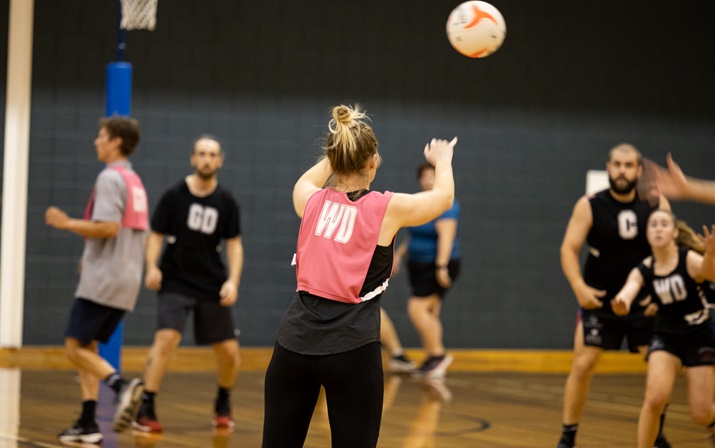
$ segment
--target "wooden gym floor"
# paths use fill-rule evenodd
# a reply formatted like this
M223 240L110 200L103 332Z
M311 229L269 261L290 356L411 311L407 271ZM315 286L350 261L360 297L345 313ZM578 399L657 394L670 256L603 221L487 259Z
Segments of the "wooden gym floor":
M563 387L571 357L568 352L496 351L451 351L456 359L444 382L425 382L401 375L385 375L385 408L379 444L380 448L475 447L555 447L559 435ZM181 349L170 369L157 400L157 413L165 428L163 435L151 437L127 433L117 434L110 429L113 407L111 392L103 391L98 410L98 420L105 438L103 448L136 447L179 448L260 447L263 409L263 377L270 349L242 349L243 364L233 395L235 430L229 433L215 433L210 426L212 402L215 393L212 354L205 349ZM18 350L0 350L0 447L60 447L55 435L74 421L79 413L79 387L75 374L63 359L61 347L45 347ZM596 375L582 420L578 438L579 448L635 446L637 420L644 387L644 365L635 354L609 353L604 358ZM680 378L672 398L666 424L666 434L675 448L709 446L703 431L690 422L686 401L685 380ZM305 447L330 448L329 428L324 402L319 401ZM123 367L127 377L139 375L146 348L124 348ZM418 352L407 352L418 359Z

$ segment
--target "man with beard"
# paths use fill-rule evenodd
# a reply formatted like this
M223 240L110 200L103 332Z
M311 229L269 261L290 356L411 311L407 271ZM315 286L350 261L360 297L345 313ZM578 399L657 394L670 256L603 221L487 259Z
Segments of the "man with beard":
M562 269L573 290L579 305L579 311L574 340L574 359L565 387L562 419L563 431L557 448L571 448L575 446L575 439L581 414L586 401L595 368L604 350L619 350L625 338L630 352L646 354L653 327L653 319L645 315L647 297L639 297L629 315L621 317L615 315L610 306L611 300L624 284L631 269L651 253L646 237L646 223L653 208L671 209L667 201L663 196L656 197L653 205L639 197L636 190L637 182L643 171L642 154L630 144L620 144L611 149L606 167L611 187L593 195L583 196L577 201L566 230L560 252ZM589 250L583 273L580 268L579 253L585 241L589 244ZM670 447L661 433L655 447Z
M239 208L231 193L218 184L217 173L223 163L223 153L219 142L211 136L202 136L195 141L190 161L195 171L163 194L151 220L151 233L147 244L145 285L152 290L158 290L158 329L146 363L144 377L145 388L140 409L132 424L135 429L145 432L160 432L164 429L156 416L154 402L171 357L178 347L189 314L193 311L194 332L196 344L212 345L216 356L218 392L215 402L213 426L220 428L230 428L234 425L231 414L230 391L234 384L239 366L239 348L231 307L236 301L243 263L243 249L240 231ZM227 270L220 257L221 239L225 239ZM166 235L167 245L159 264L159 256Z

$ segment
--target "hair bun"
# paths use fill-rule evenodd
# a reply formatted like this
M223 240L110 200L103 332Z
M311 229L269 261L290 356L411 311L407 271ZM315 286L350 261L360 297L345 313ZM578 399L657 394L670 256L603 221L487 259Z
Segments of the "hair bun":
M333 108L332 115L336 122L345 124L350 122L354 120L355 111L349 107L344 105L340 105Z

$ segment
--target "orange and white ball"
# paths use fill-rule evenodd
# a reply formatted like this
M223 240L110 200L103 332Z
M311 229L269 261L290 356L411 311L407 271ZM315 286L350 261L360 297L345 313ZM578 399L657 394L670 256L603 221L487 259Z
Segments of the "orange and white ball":
M497 8L488 3L481 1L466 1L455 8L448 17L446 31L450 43L459 53L472 58L483 58L497 51L502 44L506 35L506 25L503 17Z

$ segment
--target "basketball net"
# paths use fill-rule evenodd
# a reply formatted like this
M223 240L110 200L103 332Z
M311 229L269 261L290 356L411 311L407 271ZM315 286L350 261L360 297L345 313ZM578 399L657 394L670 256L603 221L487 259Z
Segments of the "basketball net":
M156 25L156 16L158 0L120 0L122 16L120 26L121 28L126 30L145 29L153 31Z

